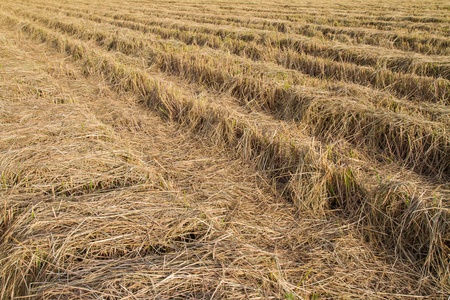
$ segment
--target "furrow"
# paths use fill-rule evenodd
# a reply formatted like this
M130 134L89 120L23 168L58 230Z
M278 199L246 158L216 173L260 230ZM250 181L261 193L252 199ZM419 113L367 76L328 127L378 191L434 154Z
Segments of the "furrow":
M184 35L178 31L184 31L188 37L194 31L198 36L198 41L193 37L190 42L204 43L208 36L212 34L211 44L223 43L230 39L237 41L233 48L238 50L243 47L245 43L252 41L265 49L268 47L293 50L297 52L329 59L339 62L347 62L379 69L386 68L393 72L413 73L421 76L442 77L450 80L450 68L447 57L412 55L405 52L386 53L386 49L379 49L375 47L360 47L343 44L337 47L314 38L286 38L284 34L273 32L269 30L233 30L227 27L192 25L185 22L178 23L165 19L159 21L128 14L107 13L103 16L97 16L90 11L75 8L65 12L71 15L82 14L83 17L99 22L106 16L114 19L113 23L144 31L168 35L167 31L172 31L174 36L178 38ZM389 81L389 76L385 75L384 79ZM162 28L169 28L172 30L166 30ZM223 41L217 40L218 36ZM384 51L385 55L379 55ZM380 76L375 73L375 77Z
M283 119L294 119L308 125L314 135L330 140L342 137L357 145L363 146L367 149L377 150L385 157L402 161L415 171L421 174L447 177L450 169L447 159L449 148L449 141L446 129L440 124L418 119L418 115L413 117L372 108L351 98L338 98L306 88L299 89L294 87L287 89L285 84L281 84L262 78L255 79L251 74L234 63L223 59L212 60L210 55L189 54L167 44L160 48L141 40L111 37L106 33L92 32L79 28L75 25L65 25L57 22L56 27L70 33L83 36L89 40L94 40L110 50L117 50L127 54L144 52L151 57L148 63L153 67L165 72L198 82L218 91L226 91L242 101L242 105L256 105L273 113Z
M78 15L67 12L68 15L74 15L78 17L89 18L97 22L106 22L113 25L140 31L144 33L153 33L165 39L177 39L189 45L209 46L215 49L222 49L254 60L271 61L284 67L300 71L311 76L327 79L351 82L358 84L367 85L381 89L386 89L397 96L426 101L442 101L447 102L450 92L450 82L445 79L436 79L394 72L383 68L363 67L353 63L345 63L334 61L328 58L322 58L296 52L289 49L282 50L277 48L268 48L255 41L244 43L238 38L229 38L226 33L219 37L215 33L183 24L174 23L170 21L152 21L152 26L126 21L122 21L119 17L111 19L89 15ZM450 77L450 74L441 73L440 76Z
M443 283L448 279L448 266L442 265L448 254L445 244L449 239L447 230L432 230L432 228L446 228L448 217L442 202L437 202L424 194L419 197L408 192L410 187L389 181L371 185L375 181L364 177L364 187L358 177L361 173L347 166L340 167L333 158L326 159L329 155L333 156L333 150L326 152L326 157L320 154L322 150L302 140L293 142L277 136L266 136L258 132L259 125L252 124L238 113L227 110L223 105L203 102L197 97L191 97L181 88L167 83L142 70L132 68L117 62L111 54L101 52L67 36L16 18L3 15L2 21L15 27L36 40L45 42L60 51L69 55L76 61L83 64L87 74L104 75L113 87L140 94L143 100L149 107L160 111L170 119L182 124L195 132L209 137L212 142L232 150L238 155L251 161L270 174L272 171L272 178L286 190L290 191L291 199L301 207L306 204L301 201L309 199L308 190L317 189L310 195L322 195L327 204L351 213L358 212L367 216L361 221L379 230L382 234L371 233L367 236L379 241L388 248L396 250L398 254L421 266L423 272L435 277ZM278 173L280 169L285 171L285 175ZM429 247L430 243L438 245L437 247ZM296 192L307 198L298 197ZM319 204L317 199L311 203ZM375 224L384 224L381 228ZM430 213L434 217L429 219Z

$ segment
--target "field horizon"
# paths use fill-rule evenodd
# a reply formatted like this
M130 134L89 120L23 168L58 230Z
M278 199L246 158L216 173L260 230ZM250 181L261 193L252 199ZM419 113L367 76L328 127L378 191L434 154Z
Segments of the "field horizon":
M315 2L305 0L253 1L130 0L124 1L0 0L0 299L449 299L450 287L450 5L444 1L368 1L347 0Z

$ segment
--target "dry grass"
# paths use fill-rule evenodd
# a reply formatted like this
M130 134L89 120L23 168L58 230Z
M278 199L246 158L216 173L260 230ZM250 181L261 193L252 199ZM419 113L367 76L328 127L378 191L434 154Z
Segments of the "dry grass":
M441 123L429 122L420 115L411 115L412 111L398 112L396 103L391 104L395 113L387 113L376 111L362 103L357 103L353 98L336 98L336 95L310 89L290 87L291 82L287 81L281 84L273 78L262 75L268 72L255 65L245 66L243 62L237 66L234 58L224 58L220 61L213 60L207 53L185 54L177 47L172 50L170 45L163 45L162 49L158 48L148 47L146 42L140 41L134 37L127 39L111 37L100 31L83 33L80 26L58 22L50 23L51 26L61 28L65 31L95 40L110 50L118 50L125 54L138 54L149 51L151 57L148 64L164 72L202 83L219 91L227 90L245 104L250 103L275 112L280 118L302 120L307 122L313 132L318 136L346 138L354 143L362 144L370 148L380 148L385 151L386 156L402 160L420 173L444 176L448 175L448 150L449 140ZM43 28L33 31L40 37L46 39L57 39L56 43L63 47L65 42L59 38L59 33L53 33ZM253 69L257 69L260 78L254 79ZM129 85L137 85L133 80ZM90 65L103 64L95 62ZM445 108L442 113L447 114Z
M410 67L381 69L377 62L384 54L373 52L374 63L368 67L360 59L339 62L333 48L337 35L349 35L360 45L375 37L371 30L352 28L338 20L331 26L324 18L316 20L306 55L292 44L303 25L287 9L264 2L259 9L240 1L235 8L223 4L208 9L218 12L230 11L225 30L203 25L192 31L195 22L211 24L207 9L199 11L195 3L179 1L172 8L163 3L145 3L142 12L150 12L155 4L161 15L174 9L181 22L150 24L143 22L135 3L112 2L100 8L89 2L56 5L53 9L24 1L29 7L19 3L1 3L1 52L0 147L1 195L0 210L0 298L143 299L147 298L318 299L445 298L450 292L449 273L449 155L448 81L446 73L426 73ZM423 18L406 20L409 7L401 6L404 11L388 22L411 22L411 29L429 21L428 29L443 42L444 29L436 25L445 15L428 20L425 5ZM425 37L401 45L407 52L426 44L439 54L442 47ZM250 17L245 29L269 33L259 45L253 36L232 27ZM379 49L394 35L375 33ZM364 21L348 8L342 10L360 26ZM284 55L297 59L295 70L288 70ZM48 15L60 7L70 19ZM334 33L320 41L318 32L332 28ZM398 37L414 36L399 29L394 34ZM301 4L290 7L301 15ZM311 43L326 47L317 52ZM434 98L426 95L432 85ZM128 11L116 14L123 7Z
M177 39L186 43L215 48L222 48L233 53L246 55L254 59L272 60L290 50L296 52L310 54L334 61L328 63L334 65L342 62L360 64L377 69L386 68L392 72L373 73L379 85L380 79L392 81L394 76L405 76L398 71L424 76L450 78L450 69L446 60L442 60L440 56L434 55L432 61L428 55L412 55L408 52L396 51L364 46L349 45L338 41L327 43L315 36L306 40L303 36L286 39L286 36L275 33L269 28L255 29L251 26L243 24L238 28L228 26L204 25L205 20L192 22L187 17L180 21L167 16L163 18L156 17L151 19L137 14L112 14L104 10L95 13L74 7L67 9L56 9L50 6L37 6L38 8L43 9L47 12L51 12L71 17L77 17L86 20L91 20L97 23L109 23L117 26L154 34L165 39ZM368 73L371 69L357 68ZM270 52L264 51L268 47L274 47ZM310 62L314 57L308 57ZM210 16L212 21L217 19ZM281 47L281 54L277 54ZM351 64L352 69L357 67ZM417 78L418 82L423 79Z

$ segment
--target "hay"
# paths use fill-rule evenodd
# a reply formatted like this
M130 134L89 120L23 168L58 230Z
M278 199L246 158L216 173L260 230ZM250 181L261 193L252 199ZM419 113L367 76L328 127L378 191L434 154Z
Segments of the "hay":
M347 95L326 99L330 92L317 90L321 83L308 88L288 87L275 83L270 73L257 77L255 72L271 68L272 64L254 64L244 57L211 61L220 54L204 49L194 57L172 42L152 44L139 35L126 37L100 30L20 13L35 21L25 21L2 8L3 45L1 50L6 62L0 70L2 78L0 165L2 176L0 227L1 295L4 299L27 295L36 298L231 298L235 299L262 298L380 298L443 297L448 291L449 216L448 211L449 188L443 180L429 175L445 177L448 172L446 123L443 104L436 104L432 122L426 109L413 110L413 117L402 116L381 105L374 112L369 101L355 102ZM148 49L152 54L150 70L142 56ZM45 42L36 47L35 41Z

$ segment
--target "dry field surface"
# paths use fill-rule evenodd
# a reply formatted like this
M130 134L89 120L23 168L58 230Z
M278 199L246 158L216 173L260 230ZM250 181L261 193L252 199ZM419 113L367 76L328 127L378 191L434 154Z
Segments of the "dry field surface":
M439 0L246 1L138 0L0 0L0 299L449 299L450 285L450 3Z

